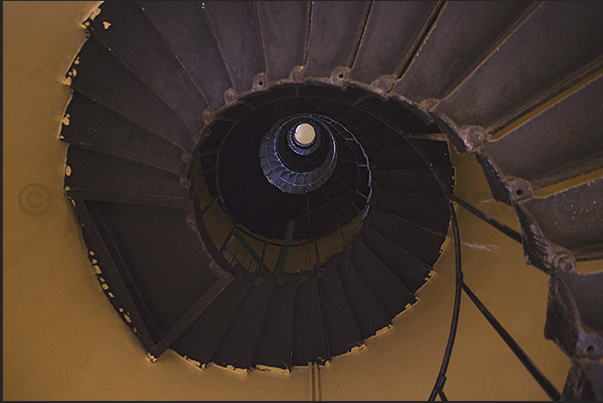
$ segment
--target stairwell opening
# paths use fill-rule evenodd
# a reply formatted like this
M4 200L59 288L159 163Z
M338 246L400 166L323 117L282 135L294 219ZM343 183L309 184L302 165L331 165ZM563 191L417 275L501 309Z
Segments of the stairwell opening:
M325 85L305 84L273 86L269 90L244 97L216 116L203 135L191 169L191 182L197 210L197 224L202 237L212 244L213 257L229 270L263 276L304 274L316 271L322 273L367 236L361 232L369 217L372 243L387 242L397 246L400 235L379 227L385 225L388 213L393 220L407 222L407 238L415 231L431 230L439 235L419 247L424 251L406 253L426 267L431 267L439 255L450 218L444 211L428 218L401 212L396 199L419 197L414 189L425 189L427 198L438 197L427 165L405 140L404 135L438 132L439 128L432 124L425 124L401 103L391 99L384 99L368 90L352 86L344 88ZM446 144L429 140L417 140L427 152L453 189L453 173ZM386 264L396 265L393 259L385 257ZM370 216L371 207L377 211Z
M295 138L297 142L303 145L309 145L314 141L315 137L315 131L312 125L307 123L302 123L297 126L295 130Z

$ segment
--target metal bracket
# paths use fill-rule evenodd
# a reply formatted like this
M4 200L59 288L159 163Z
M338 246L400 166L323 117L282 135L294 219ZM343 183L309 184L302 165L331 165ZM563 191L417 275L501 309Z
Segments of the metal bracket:
M331 76L328 80L328 83L335 86L340 87L345 87L347 83L346 84L346 79L350 69L349 67L339 66L332 70Z
M495 200L500 201L511 206L522 200L533 197L533 188L530 182L524 179L504 174L488 154L478 149L474 154L484 173L488 182L490 189Z
M304 77L304 73L305 67L302 65L297 65L292 68L290 72L288 81L292 83L300 84L303 83Z
M475 125L467 125L459 126L447 116L435 110L437 104L434 105L432 100L423 101L425 111L431 114L434 120L447 135L458 152L463 153L476 153L481 145L488 141L491 136L483 127Z
M571 364L561 397L562 401L603 401L603 365L598 363L586 360L573 359Z
M263 73L259 73L254 77L251 92L253 93L261 91L264 91L268 89L267 81L265 73L261 72Z
M560 272L551 274L549 281L549 292L547 304L547 314L544 335L546 339L553 340L565 354L572 358L598 360L603 357L603 327L602 322L599 318L600 311L603 306L603 279L603 273L584 275L571 272L565 273Z
M235 103L236 102L238 97L237 96L233 88L231 86L224 94L224 99L227 106L229 106Z
M576 264L576 260L571 252L564 248L551 242L546 240L539 226L530 212L521 203L513 205L520 222L521 228L522 241L526 263L534 266L542 270L548 274L555 272L568 272L574 269Z
M387 99L389 93L395 84L396 78L394 75L383 75L372 82L369 87L370 90L384 99Z

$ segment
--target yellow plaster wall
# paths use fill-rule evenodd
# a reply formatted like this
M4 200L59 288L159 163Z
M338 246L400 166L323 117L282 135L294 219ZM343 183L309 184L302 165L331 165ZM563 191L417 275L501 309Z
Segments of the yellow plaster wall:
M308 398L306 371L283 375L255 371L246 376L211 366L202 371L169 350L154 364L145 359L145 352L138 341L116 314L103 294L89 263L74 215L62 192L62 181L67 145L57 139L63 114L70 96L70 90L61 84L68 67L84 41L84 32L79 26L99 2L4 2L4 123L3 132L4 195L3 348L3 396L5 400L288 400ZM28 215L23 210L39 213L39 204L48 202L50 198L49 210L40 215ZM19 205L19 194L24 189L21 199L24 209ZM25 188L31 184L39 184L44 187Z
M99 3L91 1L74 2L4 2L4 65L3 212L4 216L3 393L4 400L300 400L308 399L307 370L295 369L288 375L252 371L247 377L211 365L203 372L169 350L154 364L145 359L145 351L108 303L91 269L75 217L61 190L67 145L57 140L62 116L71 94L61 83L65 72L85 39L80 24ZM396 327L367 341L365 349L333 360L330 366L320 370L323 400L426 400L438 372L447 337L452 309L454 266L450 246L438 264L435 276L418 294L419 303L393 321ZM545 275L524 265L521 247L461 209L459 213L466 281L550 379L561 390L570 362L552 342L543 339L547 284ZM547 398L474 307L463 297L458 337L450 365L446 391L450 399L542 400ZM508 208L494 207L494 202L478 203L489 198L484 178L470 155L456 158L459 168L459 191L461 196L516 228L516 218ZM49 209L40 215L31 215L47 205Z

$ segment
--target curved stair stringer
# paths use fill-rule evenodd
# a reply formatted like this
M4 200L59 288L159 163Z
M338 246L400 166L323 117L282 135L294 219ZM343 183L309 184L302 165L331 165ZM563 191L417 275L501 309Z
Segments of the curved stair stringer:
M600 230L603 226L603 178L590 180L545 197L534 197L535 185L526 179L506 173L498 166L496 156L501 156L501 151L495 156L488 149L489 145L506 139L488 141L493 135L480 126L457 124L443 114L432 109L438 102L433 100L416 103L398 96L426 120L437 124L458 152L473 154L481 166L495 200L512 206L517 214L526 264L536 267L549 275L549 294L547 304L547 316L544 335L546 339L553 340L572 361L562 395L563 400L603 400L603 367L599 362L603 355L603 325L598 318L593 321L593 315L599 318L603 308L603 270L593 274L580 274L573 272L578 261L603 259L603 237ZM590 149L575 161L570 161L570 169L546 180L546 185L553 185L568 178L587 174L600 168L603 160L601 156L602 142L598 139L598 144ZM583 118L598 119L598 128L602 125L601 116L599 112ZM516 147L522 147L521 141L513 141ZM527 144L521 150L524 154L530 148ZM598 91L599 100L603 95L603 91ZM575 137L579 143L584 140L579 137ZM563 128L572 133L572 128ZM513 148L502 151L512 152Z
M546 196L535 197L535 191L582 175L586 175L603 167L603 143L600 134L603 124L603 111L599 103L603 96L603 54L540 94L535 94L531 105L518 112L514 110L503 127L474 124L475 120L466 122L454 120L439 108L443 100L427 98L416 102L399 93L394 94L400 101L405 103L426 121L437 124L458 153L472 153L481 166L495 200L512 206L517 214L526 264L534 266L546 273L550 279L545 338L552 340L573 360L562 395L563 399L603 399L603 366L598 362L603 356L603 326L600 322L600 314L603 310L603 271L586 275L573 272L578 261L603 259L603 178L589 179Z

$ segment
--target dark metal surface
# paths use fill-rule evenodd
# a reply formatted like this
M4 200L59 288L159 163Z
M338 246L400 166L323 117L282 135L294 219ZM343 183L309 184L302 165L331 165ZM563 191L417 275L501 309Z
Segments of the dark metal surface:
M65 177L65 185L74 190L82 190L109 193L141 195L159 197L188 198L187 190L179 184L179 176L151 167L71 145L67 154L67 164L70 174ZM99 167L104 167L100 171Z
M167 197L141 194L121 193L108 193L103 191L87 190L73 190L71 189L66 191L66 196L74 200L78 200L78 199L90 201L109 202L126 204L141 205L160 207L170 207L184 209L191 208L192 204L188 198L180 197Z
M115 307L118 311L121 308L125 314L129 317L134 327L137 327L137 334L146 350L152 354L157 354L155 347L160 338L157 331L156 327L148 313L144 311L140 311L135 301L136 297L131 293L126 284L126 280L118 270L112 254L110 250L112 246L109 240L105 241L94 220L83 200L79 199L76 202L76 209L78 216L83 222L88 224L83 227L83 235L87 242L87 248L92 252L91 256L95 256L99 267L106 277L109 289L117 295L123 306Z
M483 171L494 199L512 206L515 199L526 197L531 197L533 193L533 190L527 181L522 181L524 186L514 189L512 187L511 182L516 180L517 178L506 176L504 174L492 159L478 152L475 156ZM520 194L517 194L518 190Z
M581 325L591 333L596 333L603 336L603 315L600 314L603 312L603 272L587 274L580 274L572 272L562 275L564 281L572 295L581 321ZM603 356L603 350L601 350L598 355Z
M311 2L307 1L289 1L285 2L263 1L256 1L256 6L259 23L261 30L261 36L266 64L266 77L268 81L272 82L289 78L291 72L294 66L303 66L305 54L305 47Z
M140 303L152 316L153 322L157 324L160 336L164 336L193 306L214 284L218 280L208 267L207 263L194 251L193 241L188 232L183 210L171 208L88 201L86 204L104 238L115 246L113 259L123 267L117 266L124 276L130 278L132 282L127 285L136 289L135 294L141 297Z
M198 362L203 367L209 362L221 338L229 324L232 318L252 283L248 280L243 278L232 281L224 291L218 295L215 299L180 336L170 347L180 354Z
M307 77L329 78L337 66L344 79L330 81L344 87L347 72L366 81L397 64L403 71L409 53L400 51L385 58L389 45L417 55L400 84L422 96L420 79L428 80L430 56L446 74L432 75L431 91L449 96L431 111L462 152L477 152L496 199L514 206L519 217L527 262L552 275L545 334L574 360L561 398L601 398L601 369L593 360L603 357L602 274L580 275L569 272L577 260L603 257L602 179L597 179L544 198L534 198L532 190L601 167L600 116L601 80L599 75L495 141L487 143L490 134L574 84L601 66L600 16L603 10L597 3L546 2L535 7L527 3L496 3L488 9L480 2L446 3L422 47L418 40L435 16L435 3L313 3L310 31L306 32L308 3L210 3L178 4L173 13L165 3L150 4L145 11L157 30L119 34L126 20L144 22L140 15L101 13L90 29L111 51L90 40L71 75L78 105L70 106L71 124L64 129L64 139L79 145L69 148L67 186L85 225L87 243L98 245L104 267L117 266L108 282L119 292L147 350L158 356L182 333L173 347L193 360L245 368L262 365L285 369L341 354L384 327L414 299L413 293L426 281L453 218L457 270L455 302L448 344L432 396L447 399L442 390L458 323L461 286L553 400L560 396L462 281L458 228L452 207L454 176L445 145L412 137L441 139L441 131L409 115L393 101L386 101L359 88L278 88L244 100L249 105L226 114L211 130L228 132L242 115L257 113L256 126L243 128L240 139L247 138L278 114L328 110L348 125L371 153L375 181L381 186L372 193L363 185L365 199L358 201L362 182L371 183L354 162L359 150L352 146L332 177L316 195L300 199L299 205L262 192L252 173L239 172L247 187L231 187L233 197L258 192L255 201L271 214L270 230L288 243L293 239L288 212L294 211L306 224L305 235L328 229L341 229L346 220L360 215L370 195L368 220L356 242L332 264L299 281L285 272L261 284L262 275L226 267L243 278L216 275L214 266L228 266L209 245L200 255L199 245L187 245L195 219L180 217L190 206L189 182L181 179L191 146L196 133L184 127L202 125L198 93L221 106L222 95L210 81L224 64L205 64L200 53L206 44L209 60L221 50L233 80L232 102L244 92L262 90L266 83L264 60L278 60L272 77L286 78L306 45ZM218 171L236 176L237 154L221 161L220 147L248 147L250 143L221 143L227 134L206 140L196 175L203 171L219 206L219 188L230 177L215 178ZM412 14L391 12L415 7L432 11L428 18L411 18L415 26L390 27ZM151 44L161 49L159 66L135 65L153 50ZM201 41L179 27L174 15L200 26L189 31L206 35ZM516 240L519 234L473 210L476 214ZM208 8L220 47L214 47L211 29L203 21ZM178 263L176 278L164 278L167 262ZM172 62L157 34L173 49L179 63ZM161 73L172 68L182 72L161 82ZM184 85L192 103L172 91ZM292 19L291 38L278 35ZM201 263L181 251L183 247L202 256ZM155 39L139 49L134 46L147 35ZM87 111L94 111L95 122L83 124ZM133 42L111 45L120 34ZM474 24L458 24L457 19L473 17ZM91 141L84 137L96 129L101 134ZM276 25L266 25L280 14L284 19ZM212 88L215 98L208 97L202 84ZM127 105L143 98L142 106ZM240 202L240 217L248 213ZM134 2L125 9L135 12Z
M558 272L551 275L549 281L549 294L547 304L547 314L544 334L546 338L555 342L563 352L571 358L576 357L597 360L603 357L603 323L601 319L601 311L603 307L603 272L587 275L582 275L574 273L564 273Z
M603 97L603 76L599 75L564 98L536 115L498 140L488 142L481 148L480 152L492 159L504 174L529 180L535 190L584 173L603 167L603 138L600 134L603 129L603 106L600 101Z
M179 116L187 123L193 132L198 132L204 124L202 112L208 105L170 49L164 42L150 21L137 3L132 1L122 4L106 2L100 6L101 12L98 17L91 21L87 29L95 39L101 43L117 57Z
M439 103L436 109L461 125L478 125L493 133L518 117L578 82L601 67L603 43L600 17L603 13L603 3L582 1L576 2L553 2L542 3L513 30L480 65L476 67L452 93Z
M76 59L78 64L73 63L72 68L77 72L75 77L71 78L71 87L78 92L151 131L157 134L185 151L191 152L193 145L193 132L181 118L142 81L115 57L113 53L91 38L83 46Z
M291 370L293 327L293 323L295 311L295 297L298 286L297 281L286 281L281 284L277 284L272 291L272 295L263 320L263 326L261 334L256 347L256 352L253 361L254 367L263 366Z
M586 360L574 359L572 362L561 397L562 401L603 401L603 365L596 362Z
M432 98L441 99L450 91L461 78L470 73L476 65L500 40L507 30L531 4L530 2L516 1L455 1L444 4L438 17L416 56L403 76L395 85L394 92L417 102ZM470 23L458 23L469 19Z
M515 205L515 211L519 220L525 259L527 264L532 265L542 270L548 274L558 269L564 271L571 270L575 265L575 258L565 249L546 240L538 224L530 212L520 205Z
M413 304L416 300L414 296L408 289L401 280L397 278L379 258L359 239L352 246L352 252L350 255L350 260L355 268L366 283L374 292L377 300L390 319L396 317L400 312L404 311L409 304Z
M378 1L372 3L370 11L354 62L348 75L350 79L369 84L383 76L391 76L388 82L390 87L410 60L416 47L423 37L442 2L429 1L421 2L386 2ZM386 92L390 89L384 86Z
M371 224L365 228L362 234L362 240L371 250L404 284L413 293L424 284L429 274L431 267L412 254L403 246L397 244L377 230Z
M390 190L409 192L429 196L440 197L441 193L436 182L433 180L433 176L431 172L428 168L419 168L421 169L397 170L381 170L377 169L373 171L373 177L377 187ZM437 170L442 172L449 184L448 190L452 193L453 187L453 181L452 176L453 170L451 167L445 168L438 167Z
M390 147L370 153L370 160L377 168L386 169L425 168L426 164L417 152L405 142L396 146ZM415 140L415 142L427 155L430 162L436 166L441 166L450 165L450 160L448 150L448 145L444 143L438 143L428 140Z
M324 324L317 275L311 275L301 281L296 293L296 299L294 323L292 363L293 366L304 366L311 362L325 362L331 358L328 349L328 344L325 325Z
M61 132L62 139L70 143L89 149L151 166L184 177L186 165L182 160L182 150L156 134L151 132L93 101L75 92L66 112L70 116L68 125L63 125Z
M372 227L398 245L402 245L410 253L428 266L432 266L441 254L439 249L446 237L446 233L439 233L430 229L379 208L372 208L369 214L369 219Z
M140 4L145 13L157 28L163 38L203 95L213 110L217 110L225 104L224 93L232 86L229 75L210 28L204 11L200 3L195 1L141 1Z
M263 320L271 295L274 284L273 282L265 282L258 285L252 285L234 314L228 327L222 337L212 357L212 361L224 367L231 365L236 368L248 369L251 367L256 346L263 324Z
M376 297L347 256L342 256L337 263L337 271L344 288L359 331L364 340L373 335L379 330L389 326L392 323L386 313L379 304Z
M393 213L397 215L414 221L441 233L447 234L449 225L449 211L445 200L441 199L435 199L409 194L382 189L375 189L374 194L374 206Z
M363 339L360 333L352 311L349 304L347 295L339 277L337 270L337 263L334 263L325 269L323 277L319 277L318 283L321 299L321 303L326 331L329 350L331 357L343 354L349 351L354 347L360 345Z
M351 62L357 47L359 39L363 29L370 3L365 1L334 1L330 2L313 2L311 15L310 30L307 46L304 77L320 77L329 78L336 67L348 67ZM341 71L339 78L343 79L346 71Z
M265 78L255 82L254 78L260 73L264 73L266 69L256 12L253 2L227 1L211 1L203 3L211 28L230 76L234 91L238 96L251 90L255 83L261 88L268 87Z
M571 251L577 259L582 260L600 259L603 255L603 178L599 178L543 198L531 198L518 203L521 207L529 212L545 239Z

